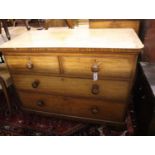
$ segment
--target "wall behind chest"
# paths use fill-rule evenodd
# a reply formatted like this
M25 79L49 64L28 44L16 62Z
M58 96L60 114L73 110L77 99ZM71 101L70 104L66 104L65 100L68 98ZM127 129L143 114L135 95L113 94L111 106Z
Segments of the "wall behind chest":
M140 37L144 44L144 48L142 56L142 60L144 61L155 62L155 20L152 20L148 19L146 20L142 20L141 24L141 28Z

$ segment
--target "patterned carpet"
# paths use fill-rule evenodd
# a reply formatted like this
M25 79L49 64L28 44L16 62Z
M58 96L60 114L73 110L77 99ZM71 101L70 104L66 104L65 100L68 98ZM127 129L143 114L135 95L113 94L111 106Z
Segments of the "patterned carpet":
M134 130L130 123L131 123L129 117L128 124L126 130L120 131L109 129L111 128L105 125L90 124L86 124L73 121L51 118L40 116L33 114L27 114L19 113L9 118L9 117L4 116L0 115L0 135L17 136L65 136L69 135L76 136L109 136L130 135L134 135Z

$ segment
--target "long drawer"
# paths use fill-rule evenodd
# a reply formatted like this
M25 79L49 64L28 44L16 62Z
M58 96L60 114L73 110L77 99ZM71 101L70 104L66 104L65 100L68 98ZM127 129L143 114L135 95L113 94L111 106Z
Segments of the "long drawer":
M17 72L21 71L31 73L51 73L58 74L60 71L58 59L56 56L44 56L40 55L28 56L30 55L24 56L20 56L16 55L16 56L11 55L7 55L5 58L9 67L10 71L13 72Z
M27 75L13 74L15 75L12 75L14 82L15 85L18 90L31 90L35 92L39 92L57 94L70 96L85 97L100 98L104 99L113 100L126 101L128 97L129 93L129 81L102 80L94 81L90 79L71 78L57 77L47 76Z
M41 94L29 92L20 92L19 90L19 95L22 102L22 106L27 109L31 109L31 110L43 112L54 113L58 115L66 115L71 116L84 118L95 119L113 121L121 122L123 121L125 112L126 104L117 102L107 102L100 100L88 99L78 98L59 96Z

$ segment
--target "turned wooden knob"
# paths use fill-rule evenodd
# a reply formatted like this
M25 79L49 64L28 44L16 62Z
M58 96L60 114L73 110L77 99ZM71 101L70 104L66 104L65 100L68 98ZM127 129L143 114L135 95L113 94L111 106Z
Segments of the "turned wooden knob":
M93 84L92 87L92 91L91 89L92 94L96 95L99 94L99 86L97 84Z
M93 64L95 65L92 65L91 70L93 72L99 72L99 66L97 64Z
M36 81L32 82L32 86L33 88L37 88L39 86L40 82L39 80L34 80Z
M33 66L32 62L28 62L26 66L27 66L27 69L32 69L33 67Z
M92 115L93 114L97 114L99 111L100 110L96 107L92 107L91 110Z
M43 106L44 104L45 103L41 100L39 100L36 102L37 106Z

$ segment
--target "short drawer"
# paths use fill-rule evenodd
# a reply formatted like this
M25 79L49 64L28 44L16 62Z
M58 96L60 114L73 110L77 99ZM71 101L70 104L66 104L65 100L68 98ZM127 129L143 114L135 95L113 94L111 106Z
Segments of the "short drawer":
M43 56L39 55L29 56L17 56L7 55L5 58L9 67L10 71L13 72L19 72L19 71L35 73L35 72L40 73L51 73L58 74L60 70L59 71L59 67L58 58L55 56Z
M28 92L19 92L19 95L22 102L22 106L25 108L30 109L36 111L52 113L56 114L72 116L77 117L93 119L105 120L112 121L116 121L120 122L124 120L124 117L126 105L125 103L109 102L103 102L102 100L77 98L70 97L58 96L44 94L40 94Z
M72 78L56 77L46 76L26 75L20 75L15 74L11 77L13 77L14 83L17 89L24 90L32 90L36 92L40 92L56 94L71 96L84 97L100 98L104 99L113 100L117 100L126 101L128 97L129 91L129 81L101 80L99 80L95 82L92 80L88 79Z
M93 71L92 67L97 67L98 74L101 79L105 77L120 78L130 78L132 77L133 69L135 68L133 68L135 61L134 56L130 55L124 56L119 55L119 56L110 55L108 56L104 55L106 56L98 57L81 57L83 56L79 57L80 56L72 57L70 56L62 57L62 61L63 65L64 74L68 75L81 76L86 76L90 78L92 78Z

